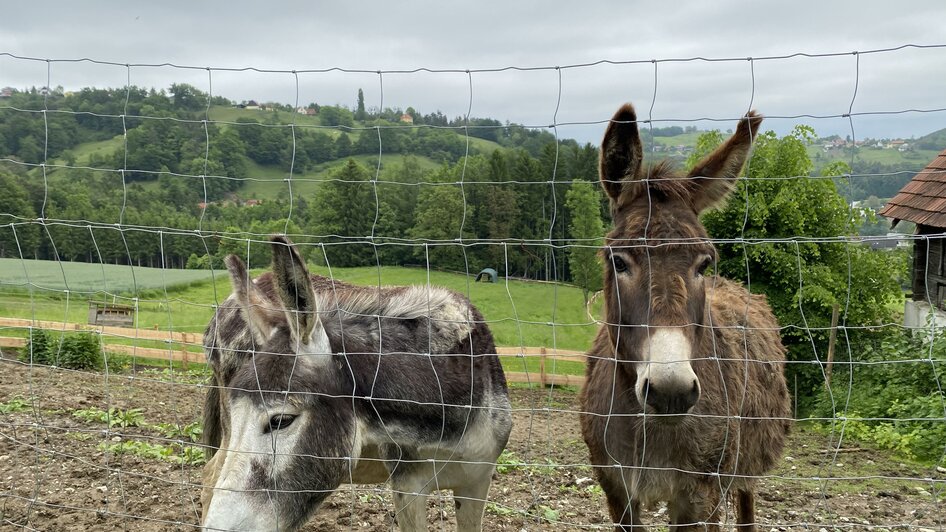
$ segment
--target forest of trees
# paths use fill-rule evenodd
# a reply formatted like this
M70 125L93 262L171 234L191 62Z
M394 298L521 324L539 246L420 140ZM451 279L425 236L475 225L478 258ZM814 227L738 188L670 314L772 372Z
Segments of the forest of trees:
M320 127L289 126L292 107L275 105L273 111L223 124L207 120L209 106L233 106L232 101L208 95L187 84L173 84L167 92L144 88L18 91L0 109L0 193L4 207L0 221L0 256L177 267L220 267L223 255L233 252L249 255L252 264L264 266L266 234L284 231L304 245L310 259L340 266L415 264L465 272L492 266L505 275L536 279L571 281L588 290L596 290L601 280L593 273L596 258L591 245L608 224L608 211L597 185L597 147L568 140L558 141L548 132L487 119L444 116L441 112L423 114L414 109L365 109L362 95L353 109L317 105ZM318 171L320 183L305 194L281 195L250 207L239 197L254 164L301 176ZM80 144L117 138L123 141L110 151L92 153L78 165L74 151ZM675 127L641 130L649 139L696 131ZM480 153L464 135L495 142L493 150ZM836 200L832 208L841 209L845 203L830 180L818 180ZM378 165L378 153L401 155L399 162ZM792 175L807 175L813 169L806 156ZM800 157L805 146L784 144ZM413 117L413 126L400 122L403 113ZM717 131L703 143L723 137Z
M330 129L288 127L274 111L261 120L245 118L223 125L204 120L209 105L231 105L226 99L214 99L188 85L173 85L170 91L87 89L74 93L32 90L16 93L0 111L0 181L3 209L0 232L0 256L177 267L220 267L220 257L231 252L247 253L247 240L264 240L269 233L286 231L300 241L319 242L328 257L311 257L341 266L373 264L429 264L436 268L462 270L491 266L511 275L542 279L569 279L569 267L562 244L569 236L570 215L565 196L571 181L596 182L597 149L571 140L556 142L551 134L489 119L449 119L438 112L422 116L412 108L417 123L440 127L407 127L395 121L400 110L354 112L342 107L320 106L319 120L338 126ZM319 164L338 162L314 192L289 198L288 194L249 207L234 198L246 182L252 162L303 176ZM124 135L122 144L110 152L92 154L79 165L71 150L83 143L112 139ZM378 153L403 155L399 163L385 165L376 179L376 162L367 167L347 157ZM463 137L465 133L499 144L492 152L480 154ZM420 165L419 158L435 161L441 166ZM454 240L462 236L470 246L456 246ZM367 122L355 121L356 112Z

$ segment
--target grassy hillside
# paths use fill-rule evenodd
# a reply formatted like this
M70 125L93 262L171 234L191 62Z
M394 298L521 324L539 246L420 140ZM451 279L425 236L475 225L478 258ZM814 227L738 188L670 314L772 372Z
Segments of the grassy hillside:
M249 178L239 190L235 193L243 198L275 199L288 193L288 185L286 181L288 171L269 165L261 165L253 161L248 161ZM322 163L315 170L299 175L293 176L292 190L294 195L312 195L318 186L318 182L327 179L332 170L345 164L348 158ZM373 171L377 163L377 156L360 155L350 157ZM435 169L439 164L427 157L413 156L422 169ZM399 163L403 156L399 154L384 154L381 158L382 165L391 165Z
M172 270L78 263L61 263L66 273L64 282L59 263L48 261L26 261L33 289L26 286L22 260L0 259L0 316L85 323L89 297L113 300L119 303L134 304L133 297L138 296L138 326L142 328L191 332L202 331L212 315L214 306L230 294L230 282L222 271ZM597 327L586 315L580 289L573 286L534 282L514 281L495 283L475 283L466 275L403 267L327 268L314 267L313 272L356 284L373 286L390 285L432 284L447 287L467 295L485 316L494 332L498 346L541 346L583 350L589 346ZM68 282L70 293L63 291Z
M680 145L689 146L695 146L698 138L705 131L696 131L673 136L660 136L654 137L654 143L665 146L676 146Z
M938 155L937 151L919 149L903 152L893 149L866 147L857 147L854 153L854 162L877 163L888 165L893 165L907 169L918 170L922 168ZM817 168L834 161L842 161L851 164L851 148L836 149L825 152L821 145L810 145L807 149L810 158Z
M235 193L244 198L274 199L289 191L285 181L289 170L276 165L263 165L247 159L248 178ZM321 126L319 118L296 113L252 110L223 106L213 106L210 110L210 117L222 129L240 126L232 125L239 119L252 119L262 122L273 119L282 124L294 123L301 126ZM106 140L79 144L69 150L75 158L75 166L91 166L91 156L108 157L122 149L124 140L122 135ZM348 157L322 163L306 173L294 175L293 193L310 194L314 192L318 181L324 180L333 169L345 163ZM468 140L471 153L491 154L494 150L504 149L494 142L469 136ZM377 155L357 155L350 157L371 169L377 165ZM384 153L381 157L381 165L392 165L400 162L404 155L396 153ZM432 169L438 167L439 163L427 157L413 155L423 169ZM377 135L375 131L361 131L357 130L348 132L354 142L359 134ZM59 170L51 170L47 175L54 179L65 177L69 173ZM319 128L323 132L337 138L341 131L333 128ZM159 186L156 181L141 182L146 189ZM57 164L65 164L65 159L61 157L52 161Z
M927 148L940 149L946 149L946 128L944 128L933 132L916 139L914 143L926 145Z
M292 123L302 126L321 126L322 124L319 117L281 111L268 111L245 109L227 106L212 106L209 112L210 120L217 122L235 122L239 119L252 119L262 122L274 119L279 123L288 124ZM338 132L331 128L324 128L325 132L337 136Z

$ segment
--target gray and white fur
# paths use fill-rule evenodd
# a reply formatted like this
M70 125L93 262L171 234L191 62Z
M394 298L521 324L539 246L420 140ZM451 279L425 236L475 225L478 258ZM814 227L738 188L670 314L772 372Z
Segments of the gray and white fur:
M402 531L426 530L426 496L435 490L453 489L459 531L479 531L496 459L505 447L511 430L511 411L505 379L491 333L477 309L465 297L445 289L426 286L379 288L357 287L310 274L294 246L285 237L273 237L273 270L251 281L243 261L232 255L226 260L235 292L220 305L205 333L207 360L213 371L213 384L205 400L204 439L211 457L204 470L203 525L208 530L294 530L301 526L339 485L389 482L394 494L396 522Z

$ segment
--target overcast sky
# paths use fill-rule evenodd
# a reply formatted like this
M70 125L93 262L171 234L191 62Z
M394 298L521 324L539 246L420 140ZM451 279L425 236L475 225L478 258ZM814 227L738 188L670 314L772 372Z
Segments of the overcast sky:
M702 128L728 129L751 105L769 117L766 126L782 133L801 120L814 126L820 134L852 134L848 118L791 118L799 115L830 116L852 113L893 113L855 116L853 124L855 138L921 135L946 126L946 104L946 47L911 48L881 53L850 54L905 45L946 45L946 4L941 0L910 2L738 2L734 1L584 2L475 0L466 2L416 1L359 2L346 0L329 2L190 2L19 2L0 17L0 53L55 60L86 58L124 64L174 64L216 69L252 67L267 70L359 69L388 71L417 69L460 70L448 73L262 73L138 66L130 68L83 62L50 62L48 84L69 90L85 86L120 87L131 84L166 88L173 82L187 82L231 99L354 105L358 88L363 88L368 106L414 107L419 111L493 118L537 126L560 124L558 135L598 144L605 122L622 101L633 101L642 117L652 117L656 126L694 124ZM46 86L47 63L0 56L0 86ZM710 59L779 56L795 54L844 54L835 57L710 61L664 61L700 57ZM482 73L480 69L567 67Z

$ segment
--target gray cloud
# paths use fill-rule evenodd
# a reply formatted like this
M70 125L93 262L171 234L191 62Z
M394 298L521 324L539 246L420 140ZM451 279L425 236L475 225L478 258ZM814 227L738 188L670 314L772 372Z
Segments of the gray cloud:
M254 67L273 70L344 68L386 71L417 68L475 70L509 67L551 67L610 61L643 61L635 64L607 64L558 70L455 73L306 73L292 74L187 70L169 67L126 67L78 63L40 63L0 56L0 85L39 86L49 84L67 87L140 85L162 87L182 81L230 98L353 104L358 87L364 89L368 105L438 110L452 116L471 114L539 126L567 122L594 123L559 127L559 135L597 143L606 119L621 102L631 100L658 125L693 123L725 129L751 105L770 117L767 125L783 133L798 122L810 123L821 133L850 134L851 122L845 118L790 118L801 115L840 115L853 106L854 114L946 108L946 48L905 50L857 56L847 53L909 44L946 44L946 31L939 23L946 11L936 0L895 7L889 4L857 2L587 2L583 3L484 1L461 4L442 2L289 2L264 4L242 1L213 4L197 2L126 3L30 2L8 11L0 22L0 52L49 59L89 58L120 63L163 63L220 68ZM946 127L946 112L908 113L854 117L855 136L911 136ZM719 62L658 62L655 72L651 59L764 57L797 53L846 53L839 57Z

